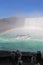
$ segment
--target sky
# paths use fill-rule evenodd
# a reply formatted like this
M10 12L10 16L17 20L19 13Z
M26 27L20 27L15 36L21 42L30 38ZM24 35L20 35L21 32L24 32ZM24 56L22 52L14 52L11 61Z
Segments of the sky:
M4 18L14 16L43 16L43 0L0 0L0 18Z

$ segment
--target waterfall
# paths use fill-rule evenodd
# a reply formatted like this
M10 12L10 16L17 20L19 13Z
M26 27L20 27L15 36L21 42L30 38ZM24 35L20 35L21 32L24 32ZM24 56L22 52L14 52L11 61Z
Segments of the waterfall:
M28 29L29 24L30 26L29 22L29 18L26 18L25 21L25 28Z

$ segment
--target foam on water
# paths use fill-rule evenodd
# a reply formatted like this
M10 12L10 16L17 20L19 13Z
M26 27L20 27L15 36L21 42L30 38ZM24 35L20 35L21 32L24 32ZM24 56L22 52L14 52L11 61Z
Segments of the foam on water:
M39 50L43 52L43 40L35 39L22 40L18 40L14 38L8 39L6 38L1 40L0 38L1 42L0 40L0 50L9 50L14 51L12 50L16 51L14 50L26 51L37 52Z

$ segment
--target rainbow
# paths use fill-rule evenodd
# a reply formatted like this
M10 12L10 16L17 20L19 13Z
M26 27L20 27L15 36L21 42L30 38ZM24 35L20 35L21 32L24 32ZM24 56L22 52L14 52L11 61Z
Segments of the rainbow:
M2 35L14 30L18 29L18 28L22 29L20 28L25 29L32 29L36 30L34 29L43 30L43 27L37 26L27 26L21 27L23 26L19 27L15 27L10 29L7 29L0 33L0 35Z
M0 35L6 34L7 33L13 30L16 30L17 28L21 28L22 26L18 27L14 27L9 29L7 29L0 33Z
M2 35L11 31L17 29L15 28L10 28L12 29L5 30L5 31L0 33L0 35Z

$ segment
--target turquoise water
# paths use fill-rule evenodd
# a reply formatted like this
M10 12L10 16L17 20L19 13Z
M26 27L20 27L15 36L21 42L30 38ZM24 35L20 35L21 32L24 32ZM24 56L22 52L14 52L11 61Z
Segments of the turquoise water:
M23 51L29 51L33 52L42 51L43 53L43 40L36 40L32 39L26 40L22 40L10 39L12 40L8 39L10 40L8 41L9 40L5 41L0 40L0 50L9 50L14 51L18 50Z

